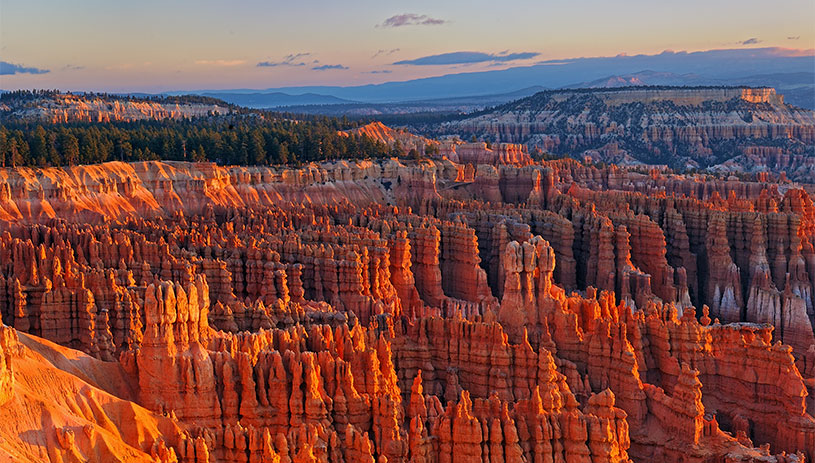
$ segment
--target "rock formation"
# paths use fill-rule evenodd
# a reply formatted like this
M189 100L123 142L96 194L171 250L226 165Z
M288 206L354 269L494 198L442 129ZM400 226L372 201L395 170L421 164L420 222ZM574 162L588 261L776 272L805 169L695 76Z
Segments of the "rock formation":
M78 122L100 122L150 120L180 119L218 114L227 114L231 111L227 103L214 99L210 102L193 102L181 100L173 101L171 97L164 101L156 100L113 97L109 95L58 93L35 96L34 100L2 107L3 116L12 119L53 123Z
M0 457L16 461L116 461L209 462L451 462L456 461L557 462L741 461L787 463L815 459L813 289L815 282L815 207L807 191L761 177L749 182L592 166L566 160L468 165L446 160L333 162L293 169L154 162L41 169L0 169L0 314L0 419Z
M574 89L546 91L462 118L458 118L430 127L416 127L429 136L459 136L466 139L473 136L499 143L525 144L531 150L536 149L589 161L628 165L669 163L672 168L708 168L717 172L769 172L812 183L815 172L812 149L815 144L815 112L784 104L783 97L770 88L694 87L626 87Z

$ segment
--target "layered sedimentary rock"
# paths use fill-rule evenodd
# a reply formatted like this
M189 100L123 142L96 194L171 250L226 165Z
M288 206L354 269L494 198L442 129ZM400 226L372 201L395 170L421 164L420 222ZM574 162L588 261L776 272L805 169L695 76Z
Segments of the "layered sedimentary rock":
M704 462L718 461L797 462L815 458L815 422L812 398L815 381L812 288L815 280L815 207L806 189L760 176L749 182L595 167L561 160L523 166L387 160L314 164L295 169L152 162L65 168L0 170L0 312L5 325L0 332L0 403L5 423L23 422L22 429L0 424L0 455L24 461L110 461L131 454L134 461L227 462L321 461ZM48 403L42 386L56 377Z
M626 164L668 164L675 168L701 167L724 172L784 172L792 178L810 182L814 180L812 155L815 148L815 112L784 104L783 97L770 88L692 87L634 88L628 87L545 91L465 118L443 123L425 130L429 134L468 137L473 136L503 143L521 143L547 151L599 162Z
M521 166L530 164L532 160L525 145L508 143L503 143L492 145L482 142L464 142L452 140L448 140L441 142L420 136L403 129L395 129L378 122L374 122L339 133L348 136L366 136L373 140L383 143L396 151L408 154L415 151L415 157L428 155L437 158L447 158L456 163L476 165L480 164Z
M501 143L492 145L482 142L459 143L451 142L441 143L439 150L439 154L446 157L455 162L465 164L515 165L520 166L526 165L531 163L531 158L528 153L525 145L509 143Z
M437 147L439 143L433 140L413 134L405 130L394 129L385 125L381 122L375 121L357 128L339 133L351 136L365 135L373 140L381 142L394 149L401 150L406 154L413 150L419 155L425 155L428 147Z
M180 119L218 114L228 114L231 110L228 104L211 98L211 102L186 101L182 99L175 101L170 98L163 100L132 99L112 97L108 95L82 94L55 94L35 95L31 101L15 101L12 105L1 108L5 118L54 123L75 122L97 122Z

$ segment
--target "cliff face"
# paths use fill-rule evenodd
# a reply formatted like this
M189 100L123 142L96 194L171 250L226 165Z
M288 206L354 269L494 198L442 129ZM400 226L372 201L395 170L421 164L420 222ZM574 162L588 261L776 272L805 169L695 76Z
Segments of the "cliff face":
M44 96L33 100L0 107L4 116L9 118L52 123L81 122L99 122L178 119L230 113L230 108L224 103L175 103L136 99L130 99L79 94L56 94L51 96Z
M432 157L444 159L445 158L457 163L468 164L514 165L519 166L527 165L532 162L525 145L509 143L502 143L490 146L483 142L473 142L467 143L456 140L445 140L441 142L416 135L406 130L391 128L379 122L373 122L360 127L339 133L349 135L363 135L387 145L392 148L399 146L406 153L414 149L420 155L428 155L428 148L433 150Z
M680 106L698 106L706 102L728 102L732 100L741 100L752 103L764 103L776 105L783 105L783 96L777 94L774 88L745 88L725 87L717 88L707 87L687 88L670 87L656 88L644 87L640 88L623 88L607 89L600 91L595 90L588 92L584 90L573 91L565 90L553 92L552 97L555 101L562 102L580 94L589 93L597 97L609 106L615 106L635 103L670 102Z
M664 164L678 168L715 166L732 171L784 171L802 180L812 181L811 167L805 159L812 159L815 148L815 113L784 104L782 96L767 88L674 88L654 89L638 88L549 91L501 106L487 113L444 124L430 131L434 134L484 137L498 142L521 143L553 153L578 157L588 156L601 162ZM751 162L728 161L741 156L749 158ZM784 157L783 163L773 157Z
M448 141L443 143L438 153L455 162L465 164L473 164L510 165L521 166L529 164L532 162L525 145L509 143L501 143L489 146L483 142L464 143Z
M636 172L557 161L522 166L393 160L314 164L296 170L158 162L0 171L0 312L5 326L0 332L0 452L25 461L115 460L200 462L413 461L708 462L712 461L799 462L815 457L815 421L811 397L815 386L812 287L815 282L815 207L806 192L761 176L754 183ZM31 447L20 430L52 448Z
M394 129L387 126L377 121L341 133L341 134L354 135L363 135L392 147L398 143L406 153L414 148L419 154L424 155L426 146L431 146L438 145L438 142L416 135L404 130Z

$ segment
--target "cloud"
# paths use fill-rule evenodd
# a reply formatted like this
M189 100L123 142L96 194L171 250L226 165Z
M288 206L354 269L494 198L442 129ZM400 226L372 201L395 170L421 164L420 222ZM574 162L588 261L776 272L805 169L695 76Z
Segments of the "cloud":
M321 65L319 60L312 58L313 54L309 52L304 53L297 53L286 55L281 61L266 61L257 63L256 67L269 67L290 66L295 67L310 66L312 70L320 71L331 70L346 70L349 68L340 64L323 64Z
M751 45L761 43L762 41L757 38L753 37L755 38L750 38L740 43L743 45Z
M271 61L265 61L257 63L256 67L267 67L290 66L304 66L307 64L302 60L312 55L310 53L298 53L294 54L290 54L286 56L280 61L273 62Z
M575 60L542 60L544 61L540 61L533 63L536 65L542 65L553 66L566 65L571 64L575 62Z
M387 56L400 51L400 48L395 48L393 49L381 49L376 52L372 57L372 59L382 55Z
M800 36L788 36L787 39L790 40L799 40L800 38Z
M324 65L323 65L312 67L312 70L322 71L327 70L345 70L349 69L349 68L340 64L330 65L326 64Z
M372 71L368 71L367 74L389 74L393 72L390 70L374 70Z
M245 60L228 60L218 59L216 60L196 60L195 63L197 65L202 65L224 67L228 67L237 66L245 64Z
M84 70L85 66L69 64L64 66L61 70L67 71L71 71Z
M50 72L49 70L36 68L32 67L24 67L24 66L4 61L0 61L0 75L28 74L42 74Z
M415 25L440 25L450 22L445 20L431 17L426 15L421 15L409 13L405 13L390 17L384 20L384 22L376 26L378 27L385 28L391 28Z
M510 61L532 59L541 53L533 52L504 53L492 54L480 52L473 52L461 51L427 56L409 60L398 61L393 63L395 65L443 65L468 64L490 62L506 62Z
M142 63L124 63L115 65L107 66L103 69L107 70L111 70L118 71L134 69L134 68L152 66L152 62L147 61Z

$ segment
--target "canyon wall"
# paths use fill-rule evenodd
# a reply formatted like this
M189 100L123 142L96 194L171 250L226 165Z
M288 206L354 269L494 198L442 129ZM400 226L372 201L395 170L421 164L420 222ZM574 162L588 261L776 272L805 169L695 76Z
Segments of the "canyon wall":
M681 106L695 106L707 101L724 102L736 99L752 103L765 103L779 105L783 104L783 95L779 95L773 88L706 87L688 88L657 88L642 87L633 89L625 88L619 88L605 89L601 92L596 92L600 99L609 106L613 106L634 103L646 103L658 101L669 101ZM555 101L564 101L585 90L570 91L561 89L552 96Z
M424 128L425 134L437 136L457 136L466 139L472 136L498 143L518 143L550 153L601 162L628 165L666 165L679 170L708 168L724 172L751 173L767 171L810 183L815 181L815 172L811 161L815 156L815 112L783 104L783 97L770 88L639 87L616 89L590 89L547 91L463 118Z

